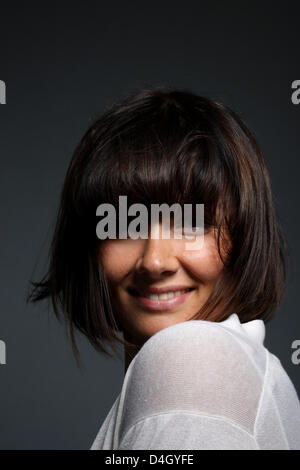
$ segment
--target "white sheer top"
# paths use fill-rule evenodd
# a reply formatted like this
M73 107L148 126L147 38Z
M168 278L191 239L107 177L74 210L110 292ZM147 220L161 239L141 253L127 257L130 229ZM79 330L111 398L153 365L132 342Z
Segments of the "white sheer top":
M148 339L131 362L126 372L121 390L93 442L90 450L174 450L235 449L270 450L300 449L300 402L295 388L278 358L264 347L265 327L263 320L254 320L241 324L237 314L233 313L225 321L219 322L192 320L175 324L160 331Z

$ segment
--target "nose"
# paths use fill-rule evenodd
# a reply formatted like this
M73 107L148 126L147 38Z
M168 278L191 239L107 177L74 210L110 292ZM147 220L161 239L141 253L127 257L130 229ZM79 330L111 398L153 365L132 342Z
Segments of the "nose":
M180 263L176 255L175 247L170 239L158 239L148 238L146 240L141 253L136 264L136 270L137 274L143 274L156 279L165 276L171 275L177 272L180 266Z

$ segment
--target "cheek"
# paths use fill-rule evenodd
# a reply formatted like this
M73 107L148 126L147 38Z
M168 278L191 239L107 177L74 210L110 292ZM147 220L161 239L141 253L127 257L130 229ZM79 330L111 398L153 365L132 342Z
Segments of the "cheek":
M192 273L203 282L210 282L215 281L222 270L223 270L224 266L220 257L218 251L217 245L213 237L209 237L205 236L204 243L201 250L189 251L183 251L182 256L182 262L186 267L186 269Z
M99 257L103 268L105 273L109 280L116 283L121 281L133 268L135 264L137 257L138 253L136 247L132 244L128 243L128 240L121 241L119 240L109 240L102 243L99 249Z

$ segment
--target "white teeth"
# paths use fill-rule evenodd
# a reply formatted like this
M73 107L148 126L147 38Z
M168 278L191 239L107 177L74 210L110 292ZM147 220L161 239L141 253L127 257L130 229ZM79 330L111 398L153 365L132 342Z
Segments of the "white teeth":
M147 295L143 295L147 298L151 300L166 300L172 298L176 296L182 295L184 293L189 291L189 289L184 289L186 290L183 290L168 292L161 294L157 295L153 294Z
M167 300L168 298L168 293L164 293L166 294L162 294L158 296L158 299L161 300Z

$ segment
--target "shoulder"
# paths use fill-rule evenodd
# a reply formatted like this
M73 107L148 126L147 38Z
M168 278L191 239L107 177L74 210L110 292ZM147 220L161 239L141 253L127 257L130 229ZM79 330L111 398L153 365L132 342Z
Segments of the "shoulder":
M142 347L132 364L126 385L126 398L124 406L124 416L129 413L131 422L159 413L166 413L180 410L214 416L223 416L243 426L250 432L253 428L259 400L263 384L263 377L255 365L246 347L242 346L241 339L232 332L217 323L200 320L179 323L166 328L153 335Z
M220 323L203 320L192 320L190 321L181 322L165 328L161 330L148 339L139 352L139 356L141 356L145 359L147 355L152 355L155 350L158 354L167 349L172 349L180 345L181 346L189 350L193 344L197 344L209 341L209 337L213 336L220 341L232 341L232 337L228 335L228 331L222 327ZM192 343L187 343L185 340L192 341Z
M175 324L161 330L150 338L143 346L137 355L134 362L133 368L136 370L145 366L154 367L156 363L171 369L173 368L182 367L186 373L188 364L192 367L198 366L214 368L225 367L228 371L248 361L255 363L259 355L265 355L265 348L258 343L254 345L245 334L241 334L239 330L229 328L220 323L202 320L193 320Z

